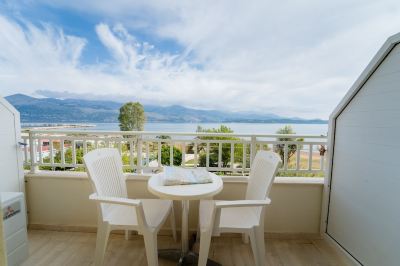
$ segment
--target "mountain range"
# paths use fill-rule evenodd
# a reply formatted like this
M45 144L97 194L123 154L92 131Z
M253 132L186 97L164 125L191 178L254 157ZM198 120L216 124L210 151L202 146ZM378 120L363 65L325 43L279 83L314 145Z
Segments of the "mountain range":
M22 94L16 94L4 97L21 113L21 123L109 123L118 122L119 109L123 104L118 102L108 101L73 99L37 98ZM144 105L146 116L148 122L174 122L178 123L223 122L271 123L326 123L325 120L316 119L306 120L308 119L282 117L274 114L260 114L248 112L230 112L214 110L204 110L189 108L178 105L166 106Z

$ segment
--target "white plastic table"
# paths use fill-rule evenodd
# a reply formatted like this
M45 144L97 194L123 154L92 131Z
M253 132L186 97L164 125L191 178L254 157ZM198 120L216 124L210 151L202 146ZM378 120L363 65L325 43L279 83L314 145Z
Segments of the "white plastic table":
M222 179L218 176L212 173L209 173L213 180L213 183L201 184L187 185L165 186L163 184L163 177L164 173L154 174L149 180L148 183L148 190L153 194L157 196L162 199L179 200L182 204L182 234L181 238L182 246L180 261L180 264L189 251L188 219L189 211L189 200L197 200L211 198L222 190L223 186Z

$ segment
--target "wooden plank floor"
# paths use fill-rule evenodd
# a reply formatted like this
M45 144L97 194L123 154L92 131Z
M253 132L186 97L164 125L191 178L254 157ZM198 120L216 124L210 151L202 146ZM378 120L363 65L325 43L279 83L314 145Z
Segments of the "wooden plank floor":
M24 262L23 266L40 265L93 265L96 233L65 232L34 230L29 230L29 251L30 255L27 261ZM341 265L349 265L344 257L336 250L323 240L296 240L266 239L266 247L267 265ZM141 236L132 236L130 240L126 241L122 235L111 234L106 254L105 265L114 265L118 266L131 265L147 265L143 239ZM225 237L213 238L209 257L227 266L235 265L239 266L254 265L251 249L249 245L243 244L240 237L231 237ZM175 243L171 237L165 236L159 236L158 241L159 248L180 248L179 243ZM160 266L176 265L176 263L171 262L160 259Z

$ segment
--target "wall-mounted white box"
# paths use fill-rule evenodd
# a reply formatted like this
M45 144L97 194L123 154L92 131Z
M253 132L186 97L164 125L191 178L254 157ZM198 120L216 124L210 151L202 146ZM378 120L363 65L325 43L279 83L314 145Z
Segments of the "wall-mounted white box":
M3 222L3 230L2 234L5 240L6 253L8 265L12 266L21 264L28 256L28 244L27 235L26 214L24 194L20 192L0 192L1 205L1 209Z

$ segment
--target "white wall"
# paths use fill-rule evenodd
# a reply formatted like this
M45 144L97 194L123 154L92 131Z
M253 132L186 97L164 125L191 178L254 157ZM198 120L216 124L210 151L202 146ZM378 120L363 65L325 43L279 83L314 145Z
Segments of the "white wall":
M88 196L92 191L88 180L85 174L74 173L70 174L54 173L43 172L32 175L26 175L27 181L26 185L27 203L29 214L29 224L37 227L45 225L54 227L59 225L61 229L69 228L75 228L79 230L83 228L88 229L96 227L96 205L88 200ZM321 199L322 201L323 182L321 178L278 178L271 191L272 205L268 207L266 215L266 232L275 233L306 234L315 236L320 234ZM220 199L243 199L246 188L246 183L225 181L223 191L215 198ZM129 178L127 182L129 197L134 198L155 198L147 190L147 179ZM198 206L194 201L190 207L190 229L196 230ZM177 222L180 223L180 207L178 201L175 205L177 212Z
M335 124L334 151L328 224L327 229L328 234L364 265L398 265L400 260L400 254L398 250L400 215L400 177L398 168L400 144L397 139L400 131L400 44L394 48L338 117Z

